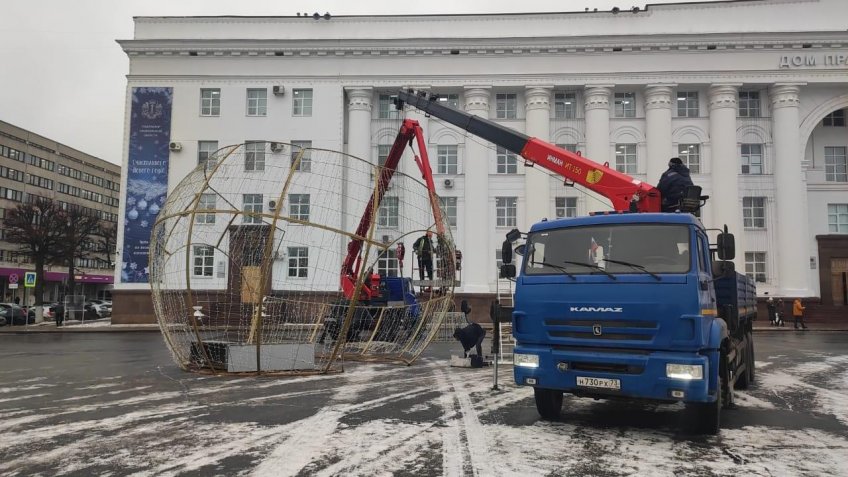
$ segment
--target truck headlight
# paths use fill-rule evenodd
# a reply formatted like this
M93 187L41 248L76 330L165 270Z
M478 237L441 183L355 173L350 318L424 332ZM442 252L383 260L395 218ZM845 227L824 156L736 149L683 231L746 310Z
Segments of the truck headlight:
M668 378L685 380L700 380L704 378L703 365L692 365L682 364L666 363L666 375Z
M519 367L538 368L539 364L539 359L538 355L528 354L521 354L515 353L513 356L514 365Z

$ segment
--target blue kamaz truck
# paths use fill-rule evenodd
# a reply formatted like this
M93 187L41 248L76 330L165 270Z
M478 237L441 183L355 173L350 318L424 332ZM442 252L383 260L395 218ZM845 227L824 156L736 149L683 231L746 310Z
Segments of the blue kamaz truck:
M754 380L754 349L751 330L756 314L756 296L753 281L733 269L734 239L725 227L716 237L714 245L696 215L706 199L698 186L689 186L676 204L663 203L660 193L655 187L576 153L523 134L489 120L450 107L437 96L424 91L400 90L395 105L407 104L524 157L526 166L543 168L564 180L567 185L579 185L608 198L614 212L536 223L526 235L516 230L509 233L503 247L501 278L516 278L513 310L494 303L492 318L511 317L516 346L514 352L515 383L533 387L537 409L544 419L560 418L564 393L593 398L632 399L685 403L692 427L699 432L718 432L722 407L733 407L733 387L745 388ZM517 249L523 256L517 268L511 259L516 239L527 238Z
M544 419L560 418L564 393L593 398L621 398L686 403L687 421L696 432L713 433L718 432L722 407L733 406L733 386L745 389L754 379L754 350L751 326L756 314L756 294L752 279L733 270L732 262L716 260L714 255L732 258L729 236L721 234L719 244L711 248L706 230L695 216L685 213L602 214L598 215L538 223L527 234L516 284L513 318L515 380L518 385L533 386L537 410Z

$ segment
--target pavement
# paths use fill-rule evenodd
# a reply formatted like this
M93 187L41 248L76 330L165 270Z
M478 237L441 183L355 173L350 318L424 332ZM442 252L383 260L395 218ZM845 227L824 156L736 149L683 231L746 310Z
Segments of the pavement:
M492 369L448 368L451 345L435 344L412 366L345 362L345 373L294 378L196 375L177 368L158 333L53 333L0 334L0 476L102 475L245 475L268 476L307 475L445 475L456 476L539 475L650 476L783 475L801 476L848 475L848 333L763 333L756 335L757 381L748 391L735 391L738 409L724 412L719 436L691 436L679 431L684 417L681 406L584 399L565 396L562 420L549 423L538 418L530 389L513 385L510 366L501 367L499 391L492 391Z

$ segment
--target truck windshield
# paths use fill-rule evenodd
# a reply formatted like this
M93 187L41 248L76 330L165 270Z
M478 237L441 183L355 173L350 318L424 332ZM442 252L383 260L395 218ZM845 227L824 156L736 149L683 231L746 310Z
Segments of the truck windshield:
M690 267L690 229L684 225L641 224L619 224L608 226L586 226L547 230L531 233L527 240L524 274L529 275L562 274L560 267L575 275L599 273L599 269L608 274L634 274L687 273Z

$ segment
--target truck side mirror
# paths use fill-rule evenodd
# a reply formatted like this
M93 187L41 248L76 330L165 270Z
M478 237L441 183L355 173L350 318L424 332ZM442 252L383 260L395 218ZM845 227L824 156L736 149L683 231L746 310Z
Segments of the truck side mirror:
M505 278L507 279L516 277L516 268L514 264L505 264L500 267L499 278Z
M512 255L513 251L512 250L512 244L509 240L505 240L502 245L501 257L503 264L511 264L513 256Z
M735 257L735 239L733 234L725 232L719 234L717 238L717 252L719 260L733 260Z
M526 252L526 244L521 244L515 248L515 252L517 255L524 256Z

